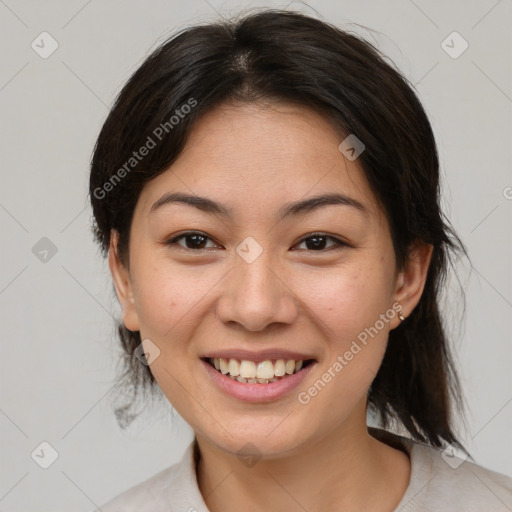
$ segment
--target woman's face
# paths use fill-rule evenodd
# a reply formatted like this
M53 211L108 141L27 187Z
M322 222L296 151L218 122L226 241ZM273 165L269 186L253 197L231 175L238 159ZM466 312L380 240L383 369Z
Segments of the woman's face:
M153 375L171 404L202 438L222 449L236 454L248 441L264 454L290 453L346 428L365 425L366 394L383 358L389 331L399 325L396 300L400 300L406 316L420 295L408 296L401 274L395 274L395 257L386 220L364 178L357 159L351 161L337 148L342 141L321 115L302 107L275 103L272 107L223 105L199 120L178 160L168 170L144 186L135 209L130 236L129 272L119 264L111 250L111 265L128 330L140 331ZM241 382L213 368L207 358L223 358L233 374L263 375L261 382ZM209 200L196 206L170 200L170 194L188 195ZM325 200L292 207L314 197L336 194L348 200ZM296 373L290 360L313 361Z

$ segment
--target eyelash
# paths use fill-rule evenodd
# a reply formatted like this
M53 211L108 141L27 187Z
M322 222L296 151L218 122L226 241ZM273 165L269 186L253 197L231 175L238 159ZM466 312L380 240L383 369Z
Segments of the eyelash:
M338 249L345 247L351 247L347 243L331 235L321 232L313 232L302 238L298 243L299 244L311 239L316 238L325 238L334 241L335 245L330 247L330 248L318 250L308 250L311 252L325 252L329 250ZM176 242L183 238L198 235L210 240L213 240L209 236L204 233L197 231L189 231L181 234L165 242L165 245L181 245ZM209 248L203 248L197 249L181 246L183 249L191 251L199 251L204 250Z

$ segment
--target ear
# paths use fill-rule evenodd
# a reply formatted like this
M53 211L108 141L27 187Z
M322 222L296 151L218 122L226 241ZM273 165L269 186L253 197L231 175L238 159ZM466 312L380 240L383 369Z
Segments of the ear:
M420 300L421 296L423 292L433 251L433 245L422 242L415 242L409 249L409 256L404 270L399 272L393 298L393 302L399 302L402 307L401 314L406 318L410 315ZM392 328L396 328L400 323L398 316L392 321Z
M135 302L131 280L129 271L120 260L118 250L119 235L117 231L112 230L109 251L109 265L114 283L116 294L123 311L123 322L126 328L132 331L139 331L139 320L135 306Z

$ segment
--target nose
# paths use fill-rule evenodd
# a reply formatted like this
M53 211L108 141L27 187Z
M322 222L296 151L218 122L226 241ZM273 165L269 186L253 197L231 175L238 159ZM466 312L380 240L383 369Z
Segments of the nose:
M235 263L235 267L229 272L224 280L224 287L217 303L217 314L220 320L225 323L235 322L250 331L262 331L273 323L290 324L294 322L298 314L298 301L286 278L274 264L272 268L269 258L264 257L265 252L250 264L241 258Z

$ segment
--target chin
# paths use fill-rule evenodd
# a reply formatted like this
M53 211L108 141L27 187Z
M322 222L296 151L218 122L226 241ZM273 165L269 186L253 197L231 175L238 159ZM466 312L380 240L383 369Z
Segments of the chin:
M219 449L242 458L247 457L262 458L279 458L283 456L292 454L300 449L303 444L307 442L308 436L304 429L304 425L293 425L282 417L258 422L252 421L249 426L246 421L241 424L230 423L229 434L220 427L220 431L208 432L199 436L205 438L207 442L213 444Z

